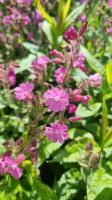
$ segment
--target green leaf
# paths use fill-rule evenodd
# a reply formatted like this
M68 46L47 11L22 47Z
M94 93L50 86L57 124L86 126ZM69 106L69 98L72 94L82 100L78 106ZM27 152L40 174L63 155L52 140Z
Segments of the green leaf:
M93 70L98 73L103 74L104 74L105 70L103 65L95 58L94 57L85 47L81 46L81 51L84 55L86 59L92 70Z
M63 19L64 21L68 13L70 6L71 0L67 0L67 1L63 9Z
M30 54L26 57L20 60L17 60L17 62L20 66L20 67L16 69L16 73L20 73L26 70L31 71L31 64L34 59L44 54L40 52L37 52L37 55L31 54Z
M64 0L60 0L58 6L58 26L62 23L63 19L62 21L62 16L63 12L62 12L64 5Z
M80 137L73 141L68 144L55 155L54 159L49 162L60 162L61 164L64 163L73 163L77 162L79 163L81 162L81 158L84 153L85 152L84 147L87 142L92 142L94 146L94 151L96 152L100 151L100 147L99 146L94 140L92 135L88 133L86 137L86 133L83 137Z
M37 190L38 190L38 196L40 200L58 200L58 198L52 189L48 186L44 184L40 181L38 180L34 188Z
M64 23L63 24L63 31L65 31L74 21L77 17L81 14L85 7L85 4L82 4L82 5L76 8L73 8L73 10L67 17Z
M79 69L75 69L75 71L73 68L72 73L73 79L78 82L82 82L81 81L88 78L87 74L83 72L83 71Z
M96 114L100 109L102 104L100 103L95 103L91 105L87 107L87 105L85 108L85 106L81 104L80 103L76 112L76 116L78 116L83 117L83 118L92 116Z
M30 198L28 199L32 199L32 194L36 194L35 195L33 199L46 200L58 200L58 199L55 193L50 187L45 184L41 182L41 179L40 181L38 175L39 171L36 168L32 163L32 162L28 160L24 160L26 161L23 161L22 166L25 170L26 172L26 179L24 185L25 189L26 187L25 185L29 184L27 185L31 186L28 188L31 188L30 194ZM28 190L29 192L29 189Z
M106 135L106 133L108 125L108 111L105 98L103 96L102 110L102 141L103 141Z
M39 149L39 156L38 163L39 167L46 159L48 159L53 152L60 148L61 144L57 143L54 143L50 141L46 138L44 138L44 139L41 143Z
M112 93L109 93L103 96L102 111L102 145L104 145L104 141L107 133L108 123L108 110L107 106L106 101L112 98Z
M47 21L44 21L42 24L42 29L45 34L47 37L48 41L52 44L53 44L53 38L52 29L50 25Z
M70 6L71 0L67 0L66 4L65 5L64 0L60 0L59 2L58 17L57 32L61 33L60 30L63 23L64 25L65 20L69 10Z
M112 82L112 61L110 62L106 65L106 71L107 81L111 86Z
M59 200L69 200L67 199L71 200L73 199L78 191L77 185L78 186L80 184L81 178L80 174L78 170L77 171L73 168L74 169L71 169L67 171L64 173L56 184L54 188L54 189L56 193L59 198Z
M104 141L104 147L106 147L112 144L112 127L110 128L109 129L105 136Z
M56 22L54 18L52 17L47 13L42 5L40 0L37 0L37 5L38 9L42 15L44 19L45 19L49 22L51 26L55 27L56 26Z
M87 191L87 200L100 200L98 199L103 200L103 199L106 200L111 200L110 196L111 195L107 193L109 192L110 190L112 195L112 176L111 176L108 174L106 172L103 168L100 168L100 169L96 171L91 175L89 176L91 176L88 182Z
M28 51L34 54L37 54L39 47L36 45L32 43L27 42L23 42L22 45L28 50L30 50Z

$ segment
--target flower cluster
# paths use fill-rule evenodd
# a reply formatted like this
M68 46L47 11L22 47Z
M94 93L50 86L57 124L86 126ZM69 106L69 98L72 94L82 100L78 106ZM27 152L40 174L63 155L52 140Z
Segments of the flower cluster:
M0 158L0 174L3 175L5 173L9 174L15 178L18 179L22 176L22 169L17 165L21 164L21 163L25 158L23 154L19 155L16 159L15 161L10 155L5 155Z
M7 49L10 45L10 49L13 46L15 46L15 48L18 48L24 40L33 40L33 37L35 40L35 37L32 31L33 30L37 29L37 28L39 24L43 20L41 15L39 11L36 9L34 10L32 5L33 1L31 0L19 0L13 1L9 0L5 1L2 0L1 2L0 15L0 22L1 26L0 35L0 41L4 46ZM4 5L5 3L5 7ZM2 7L3 5L3 9Z
M29 140L25 148L22 150L25 155L31 154L32 160L35 165L37 162L38 150L39 146L39 142L43 137L47 137L50 141L54 142L58 142L62 144L69 138L68 131L68 127L69 123L75 123L82 120L82 117L77 114L77 109L80 103L81 104L86 107L91 97L86 87L82 88L81 84L85 81L89 87L97 87L101 86L102 80L101 76L97 74L90 75L89 71L86 67L86 61L84 55L80 51L80 47L83 37L83 35L87 29L87 24L88 23L84 22L78 32L72 26L66 30L63 37L66 45L63 49L63 53L55 49L51 50L48 57L46 54L36 58L32 61L31 68L32 78L30 82L28 81L21 83L13 89L13 93L16 100L23 102L22 106L23 105L27 106L28 104L29 117L31 117L29 127L29 134L30 132ZM14 159L10 156L2 156L0 162L0 174L6 173L10 174L17 179L21 177L22 171L19 167L21 157ZM7 76L8 82L11 87L15 85L16 81L15 69L11 64L7 71ZM73 72L75 72L77 68L85 73L88 78L86 80L82 80L82 83L78 83L73 77ZM18 11L11 10L11 15L6 17L2 19L2 24L3 22L7 26L11 25L11 21L13 18L18 19ZM38 15L38 11L32 13L34 23L36 24L40 20L41 16ZM22 22L26 27L30 22L26 15L22 16ZM28 1L18 0L17 3L22 4L22 6L26 4L30 5L33 1ZM15 146L19 147L21 150L21 144L23 142L21 139L17 141ZM32 35L29 35L30 38Z

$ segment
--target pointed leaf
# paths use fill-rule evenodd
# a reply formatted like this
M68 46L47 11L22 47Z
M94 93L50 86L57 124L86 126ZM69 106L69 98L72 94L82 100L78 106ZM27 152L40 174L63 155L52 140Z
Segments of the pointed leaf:
M65 19L68 13L70 6L71 0L67 0L67 1L63 9L63 21Z
M89 180L88 178L87 194L87 200L101 200L105 199L106 200L110 200L111 198L112 192L111 193L111 195L108 194L109 190L110 191L112 191L112 182L112 176L111 176L108 174L106 172L103 168L101 168L97 170L91 175L90 176ZM103 197L102 195L103 193Z
M106 71L107 81L111 86L112 84L112 61L110 62L106 65Z
M73 9L73 10L67 17L64 24L63 25L64 32L71 24L72 23L73 23L76 18L81 14L85 7L85 4L83 4L79 6L78 7Z
M92 116L96 114L100 109L101 107L101 103L95 103L91 105L87 107L86 107L81 104L80 103L76 112L76 116L79 116L83 118Z
M85 47L81 46L81 51L84 55L86 59L92 70L93 70L98 73L103 74L104 74L105 70L103 64L102 64L96 59L94 57Z
M47 13L42 5L40 0L37 0L37 5L38 9L42 15L44 19L46 19L54 28L56 25L56 23L54 18L52 17Z

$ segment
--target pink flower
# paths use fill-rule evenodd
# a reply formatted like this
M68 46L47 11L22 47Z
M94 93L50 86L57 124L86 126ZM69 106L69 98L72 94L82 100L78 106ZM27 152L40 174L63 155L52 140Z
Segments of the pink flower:
M62 144L64 143L64 141L68 139L68 133L67 135L68 127L62 123L53 123L52 122L51 127L46 127L45 130L44 134L48 137L48 139L54 142L58 142Z
M20 36L20 34L16 32L14 34L13 32L13 36L16 38L19 38Z
M88 94L87 96L83 96L82 101L83 105L85 105L86 106L90 98L90 96Z
M43 19L41 14L36 8L36 10L32 12L33 23L37 25L38 25L41 20Z
M59 68L55 70L54 77L56 82L60 84L62 84L63 83L66 72L66 68L62 67L59 67Z
M73 64L73 68L78 68L85 72L87 72L87 70L84 64L85 59L82 53L79 53L76 59L74 60Z
M0 3L5 3L5 0L0 0Z
M21 168L19 168L17 163L10 157L12 156L2 156L4 157L0 159L0 174L3 175L1 174L5 173L12 175L14 178L18 179L22 176L22 172Z
M22 18L22 23L25 27L26 26L29 24L31 20L30 19L27 15L23 15Z
M69 104L68 109L68 113L70 114L74 114L76 112L77 108L74 104Z
M54 112L64 111L67 105L68 107L69 103L69 98L67 94L64 89L54 88L53 89L49 89L45 92L43 98L44 96L45 102L45 106L47 106L49 110L53 111Z
M25 159L25 155L23 154L19 154L16 159L15 161L17 164L18 165L22 163Z
M112 27L108 28L107 27L106 31L108 34L112 34Z
M111 9L112 7L112 0L108 0L108 4Z
M87 19L85 15L80 15L78 18L79 21L83 23L83 21L84 23Z
M101 78L100 74L96 73L98 74L96 74L89 76L89 81L91 86L93 87L97 87L101 86L102 82L102 76Z
M70 27L66 30L64 35L64 39L68 42L71 40L77 40L78 38L78 34L76 30L75 30L73 26Z
M32 0L15 0L18 2L16 3L28 4L28 5L32 3Z
M32 99L33 97L33 93L32 92L34 88L34 84L33 83L25 82L27 83L23 83L18 86L20 87L16 87L14 90L14 94L16 98L16 99L21 100L26 100L27 101Z
M30 32L27 36L28 41L29 40L32 40L33 38L33 32Z
M13 67L10 67L8 70L7 76L10 86L14 86L16 82L16 77L15 72Z
M11 21L10 16L4 16L3 20L2 18L2 23L5 25L10 25Z
M16 0L17 3L24 3L24 0Z
M49 59L47 56L42 56L38 58L34 60L33 59L32 66L35 70L38 69L36 70L41 70L41 71L46 68L47 68L47 64L48 64L50 60Z

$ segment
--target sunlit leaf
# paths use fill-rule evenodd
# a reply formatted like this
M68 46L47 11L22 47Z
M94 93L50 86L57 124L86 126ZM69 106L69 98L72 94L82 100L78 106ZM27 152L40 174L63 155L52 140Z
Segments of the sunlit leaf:
M94 57L84 46L81 46L81 51L84 55L86 59L92 70L101 74L104 74L105 70L104 66L102 65L104 64L102 64L95 58Z
M109 84L112 84L112 61L110 62L106 65L106 72L107 80Z
M68 13L70 6L71 0L67 0L65 5L63 9L63 21L65 19Z
M102 200L104 199L109 200L111 199L112 191L112 175L111 177L108 173L107 175L107 172L102 168L99 169L95 171L97 172L94 172L94 173L89 176L91 176L88 183L87 190L87 200Z
M63 25L63 30L66 30L74 21L77 17L81 14L85 7L85 4L83 4L79 6L78 7L73 9L73 10L67 17Z
M36 45L32 43L27 42L23 42L23 44L22 45L30 52L37 55L37 54L39 47Z
M81 104L80 103L76 112L76 115L81 117L85 117L83 118L88 117L95 115L98 111L99 111L101 107L101 103L95 103L89 106L85 106Z
M73 199L78 191L77 185L80 184L81 179L80 172L75 170L75 168L74 168L72 169L71 169L65 172L61 177L55 186L54 189L56 192L56 193L59 198L59 200L69 200L67 199L71 200Z
M44 19L46 19L54 28L56 24L56 23L54 18L52 17L47 13L42 5L40 0L37 0L37 6Z

